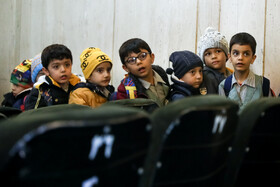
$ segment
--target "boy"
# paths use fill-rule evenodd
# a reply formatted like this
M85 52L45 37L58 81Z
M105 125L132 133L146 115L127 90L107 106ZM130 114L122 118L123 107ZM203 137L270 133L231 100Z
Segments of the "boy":
M69 104L76 103L74 104L86 105L95 108L108 101L111 95L114 91L114 86L109 85L111 78L111 74L110 74L112 67L112 62L108 55L103 52L98 48L91 47L84 50L80 56L81 65L82 71L86 80L86 83L79 83L75 86L73 91L70 94L69 100Z
M271 96L272 94L269 84L269 80L264 77L256 75L250 70L250 64L253 64L256 58L255 52L256 48L256 42L253 36L247 33L243 32L244 33L238 33L234 35L231 39L230 44L230 48L229 58L234 68L234 73L219 84L219 94L227 96L229 98L238 102L241 109L248 103L252 101L260 98L264 96Z
M44 73L42 69L43 67L41 60L41 53L40 53L34 57L31 61L32 62L31 65L31 78L34 85L32 86L37 86L35 85L43 83L41 81L41 80L44 81L44 78L40 78L42 79L38 82L39 78L44 75Z
M10 92L4 95L4 100L1 105L4 106L9 107L13 107L19 109L22 111L25 111L24 104L26 97L30 92L32 88L33 84L31 80L31 73L30 69L31 65L31 61L29 60L24 60L22 63L17 66L16 67L12 72L10 81L12 84L12 92Z
M226 67L226 63L228 59L228 43L225 37L226 36L220 35L222 34L213 28L209 27L205 30L205 34L201 37L199 42L198 43L198 47L197 51L199 56L204 63L205 64L204 69L204 75L208 77L209 81L210 82L207 82L208 91L212 93L218 94L218 89L219 83L227 77L232 74L232 70Z
M154 61L155 56L152 52L148 44L144 40L137 38L133 38L123 43L119 50L119 54L122 64L123 69L128 73L122 81L118 88L117 93L117 99L125 99L144 98L148 98L153 100L160 106L164 106L168 102L166 98L169 92L169 86L168 78L164 70L159 66L152 65Z
M169 68L167 69L167 73L171 75L174 71L175 76L172 76L171 79L174 83L171 85L170 100L172 101L184 98L185 97L195 95L204 95L208 92L206 88L203 84L203 63L199 57L197 55L190 51L176 51L171 54L169 59L172 63L173 69Z
M54 44L45 48L41 54L41 58L43 67L42 69L45 75L44 79L42 83L35 86L32 90L26 102L26 109L35 109L41 107L60 104L67 104L69 99L69 94L72 90L75 85L81 80L71 72L72 66L72 55L70 50L66 46L59 44Z

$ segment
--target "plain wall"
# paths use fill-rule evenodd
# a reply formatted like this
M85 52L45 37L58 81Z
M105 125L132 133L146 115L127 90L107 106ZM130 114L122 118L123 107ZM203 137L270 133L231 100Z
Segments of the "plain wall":
M251 66L254 73L265 76L270 79L272 89L278 94L280 90L280 76L276 76L280 69L278 62L280 51L280 1L276 0L154 0L144 0L140 1L132 0L15 0L0 0L1 6L0 29L0 45L0 101L3 101L3 94L10 91L10 75L13 68L25 59L32 58L39 53L47 46L54 43L60 43L66 45L73 53L73 67L72 72L81 74L79 55L86 47L98 47L112 58L113 62L112 83L116 89L126 72L122 68L118 53L119 48L124 41L136 37L144 39L150 46L155 55L155 63L165 68L169 67L169 55L176 50L189 50L196 52L198 40L208 26L212 26L225 35L228 41L235 33L243 31L252 34L257 41L256 62ZM232 67L229 61L227 66Z

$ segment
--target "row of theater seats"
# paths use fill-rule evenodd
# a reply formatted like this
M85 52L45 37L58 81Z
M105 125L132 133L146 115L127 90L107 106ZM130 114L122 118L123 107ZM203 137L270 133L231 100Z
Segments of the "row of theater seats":
M280 144L280 98L264 98L249 104L243 111L239 113L237 103L223 97L211 95L190 97L180 100L158 109L153 102L145 99L125 100L107 103L96 109L78 105L64 105L52 106L28 111L12 116L5 113L3 107L0 111L7 119L0 120L0 180L2 184L9 184L9 186L79 186L85 187L94 186L148 187L157 186L167 186L171 187L184 186L196 187L267 186L279 186L280 164L280 156L279 152Z

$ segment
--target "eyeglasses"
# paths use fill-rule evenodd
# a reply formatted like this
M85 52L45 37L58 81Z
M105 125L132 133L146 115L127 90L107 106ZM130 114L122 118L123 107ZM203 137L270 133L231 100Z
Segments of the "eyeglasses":
M129 57L125 62L131 65L136 64L138 58L141 62L142 61L145 60L148 54L151 54L148 52L144 52L140 53L137 57Z

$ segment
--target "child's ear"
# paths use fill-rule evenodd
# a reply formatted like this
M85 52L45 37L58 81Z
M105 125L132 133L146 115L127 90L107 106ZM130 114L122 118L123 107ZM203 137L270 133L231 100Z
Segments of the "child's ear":
M230 53L227 54L228 58L228 60L231 56L231 54Z
M154 53L152 53L150 54L152 61L152 65L154 62L155 57Z
M231 64L231 56L230 51L227 55L228 56L228 60Z
M251 64L253 64L257 56L255 55L253 55L252 59Z
M126 65L124 64L123 63L122 67L126 72L130 73L130 72Z
M49 76L50 74L48 70L44 67L43 66L42 70L46 76Z

